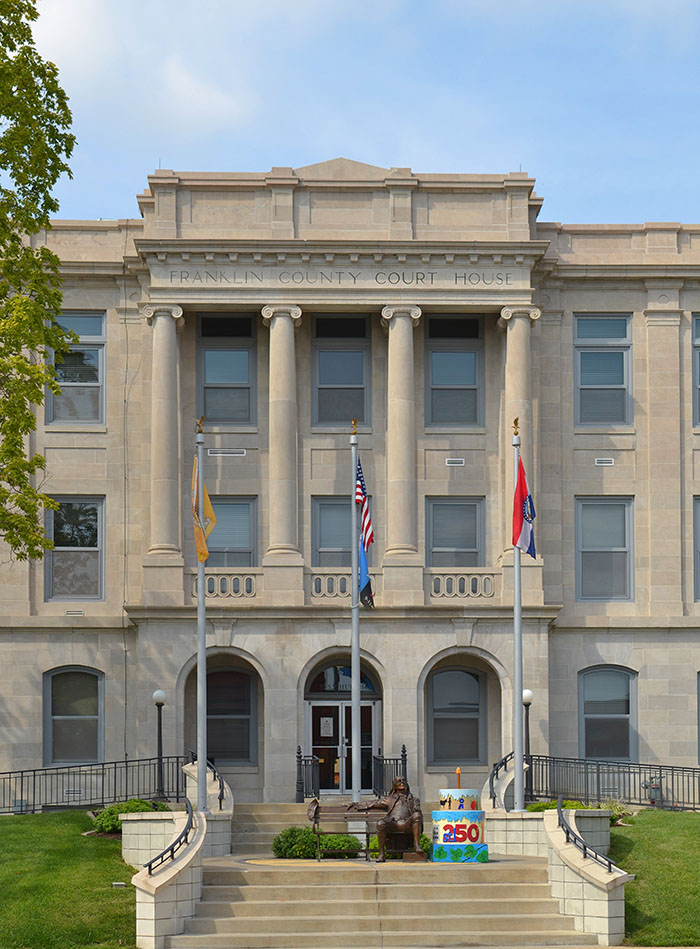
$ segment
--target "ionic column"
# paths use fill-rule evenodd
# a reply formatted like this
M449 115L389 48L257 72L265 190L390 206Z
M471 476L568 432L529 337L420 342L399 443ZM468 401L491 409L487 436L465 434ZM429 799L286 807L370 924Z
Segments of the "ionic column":
M174 304L153 304L145 307L143 312L152 330L151 443L150 524L150 554L181 554L179 517L180 505L179 472L179 434L180 404L178 386L178 365L179 359L176 327L183 314L182 307Z
M382 325L388 329L387 420L386 461L387 474L385 563L402 563L407 557L412 563L417 555L417 506L416 465L417 443L415 425L414 349L413 333L420 320L421 310L418 306L394 305L382 309Z
M521 437L521 455L527 476L531 486L534 478L533 463L533 421L531 387L531 324L540 318L541 312L538 308L528 305L504 307L501 311L501 317L507 325L506 360L505 369L505 433L504 444L510 445L511 427L515 418L519 418L519 429ZM509 487L507 497L512 495L512 461L510 470L506 460L506 472L511 471L507 480ZM506 458L511 459L509 446Z
M298 562L300 558L298 543L297 427L296 371L294 333L301 321L301 308L293 305L267 305L262 310L264 324L270 328L269 354L269 483L268 487L269 509L269 541L265 561L277 563Z

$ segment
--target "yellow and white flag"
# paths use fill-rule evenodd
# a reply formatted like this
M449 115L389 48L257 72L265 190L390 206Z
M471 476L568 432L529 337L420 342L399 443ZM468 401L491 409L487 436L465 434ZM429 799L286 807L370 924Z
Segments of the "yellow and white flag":
M205 562L209 555L207 544L207 540L216 523L216 518L205 485L203 485L203 512L199 512L198 485L198 460L195 454L193 466L191 502L193 518L195 544L199 562Z

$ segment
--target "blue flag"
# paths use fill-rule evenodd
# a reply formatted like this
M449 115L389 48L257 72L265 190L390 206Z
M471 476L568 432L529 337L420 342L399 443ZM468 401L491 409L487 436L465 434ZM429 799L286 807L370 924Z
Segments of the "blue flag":
M360 579L359 583L360 591L360 601L364 607L374 608L373 596L364 545L362 538L360 536L359 545L359 567Z

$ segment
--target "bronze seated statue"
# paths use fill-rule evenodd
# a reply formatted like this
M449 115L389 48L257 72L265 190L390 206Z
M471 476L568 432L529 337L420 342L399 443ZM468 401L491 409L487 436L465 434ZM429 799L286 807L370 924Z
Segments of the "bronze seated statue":
M390 791L386 796L364 804L356 803L351 804L348 809L364 812L377 809L385 810L387 815L377 821L377 833L379 848L378 862L385 862L387 844L393 849L406 849L396 846L399 842L396 838L403 834L412 838L414 853L423 853L420 844L420 836L423 831L423 818L420 805L420 799L412 796L407 780L400 775L392 783Z

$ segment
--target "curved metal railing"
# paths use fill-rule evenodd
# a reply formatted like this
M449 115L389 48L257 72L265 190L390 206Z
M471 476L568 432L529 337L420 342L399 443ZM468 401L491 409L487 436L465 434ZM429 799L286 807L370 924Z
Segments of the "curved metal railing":
M489 795L492 802L492 806L495 807L496 797L495 784L502 770L503 771L507 771L509 762L514 758L514 752L510 752L493 765L489 778Z
M562 808L562 796L559 796L557 803L558 825L563 831L565 835L566 842L574 844L579 851L583 854L584 859L590 858L604 867L611 873L615 870L623 871L608 857L600 853L592 847L575 831L571 827L568 823L564 815Z
M225 795L225 785L222 777L211 760L207 758L207 770L211 771L214 778L218 783L219 789L218 794L219 810L222 810L223 802ZM195 763L197 760L197 753L189 748L189 752L191 763Z
M144 866L148 870L148 874L151 875L154 869L160 866L168 859L174 859L175 855L180 848L188 843L190 833L192 832L194 825L194 819L192 806L188 798L184 797L188 816L186 824L183 830L173 842Z

